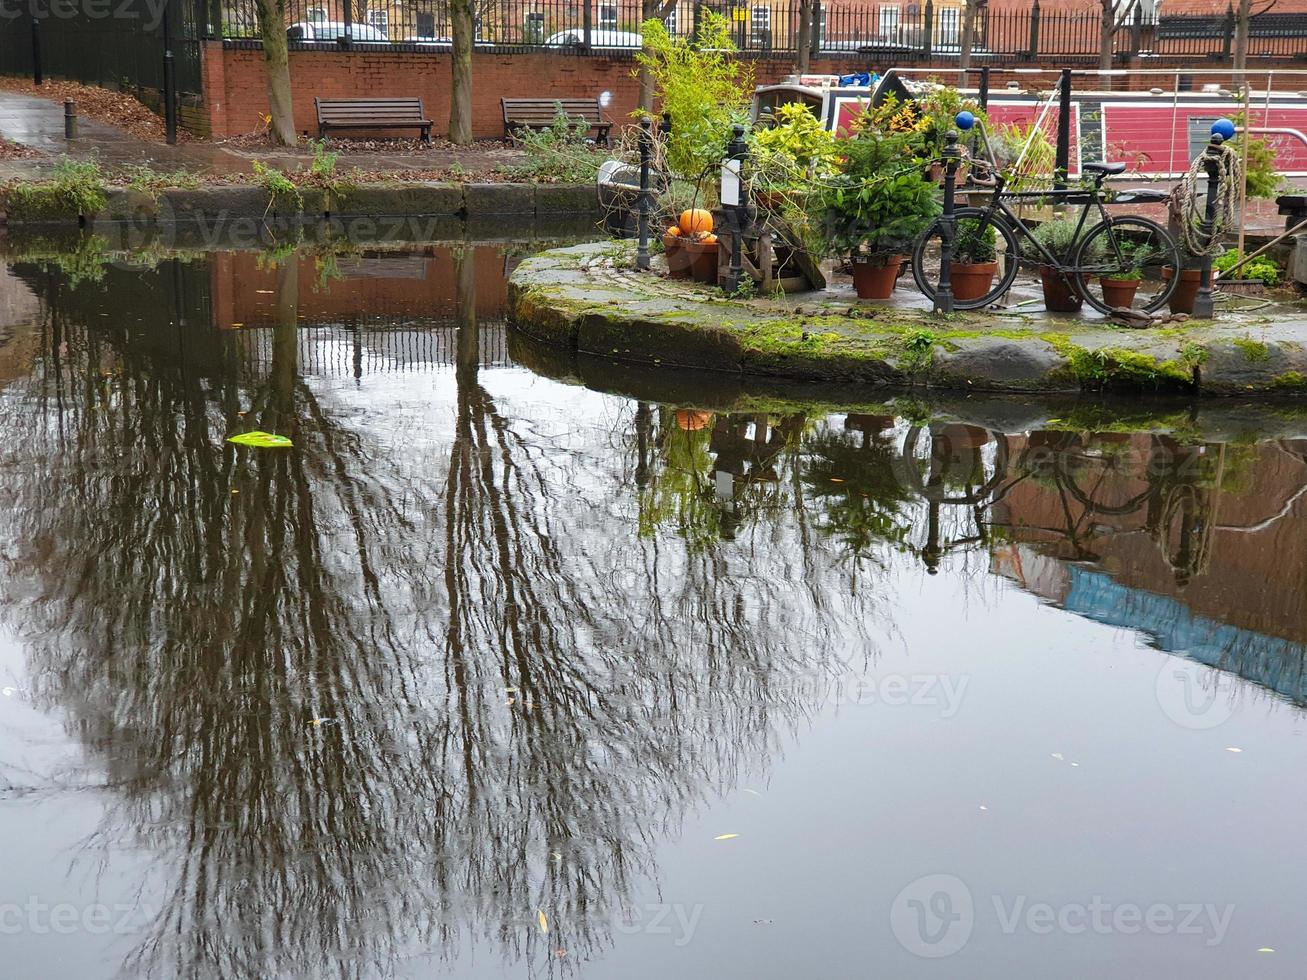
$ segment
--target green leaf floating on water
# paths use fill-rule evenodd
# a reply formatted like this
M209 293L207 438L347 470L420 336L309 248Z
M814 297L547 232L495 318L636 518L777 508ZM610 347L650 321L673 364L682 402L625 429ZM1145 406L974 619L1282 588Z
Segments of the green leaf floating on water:
M229 437L227 442L259 448L280 448L291 447L293 443L288 437L256 430Z

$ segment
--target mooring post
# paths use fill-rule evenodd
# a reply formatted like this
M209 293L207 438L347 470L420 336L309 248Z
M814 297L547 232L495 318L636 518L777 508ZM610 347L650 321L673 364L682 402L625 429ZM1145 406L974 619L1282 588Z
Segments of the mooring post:
M1201 260L1200 286L1194 301L1194 317L1210 320L1214 314L1214 300L1212 290L1212 260L1211 249L1214 243L1216 231L1216 209L1219 190L1222 149L1224 138L1220 132L1213 132L1208 146L1204 152L1204 165L1207 175L1207 193L1203 228L1206 245ZM1212 129L1220 125L1219 120Z
M163 81L164 113L166 132L166 144L175 145L177 141L177 102L175 57L172 48L172 21L170 14L171 0L165 0L162 15L162 26L164 45Z
M747 146L744 140L744 126L735 123L732 138L727 147L727 155L722 164L720 197L723 207L730 218L731 236L731 253L727 281L721 285L727 293L734 293L739 289L742 273L742 240L744 235L746 206L741 185L743 165L747 152Z
M940 271L934 304L934 313L952 313L954 309L954 297L951 282L951 267L955 234L955 189L956 175L962 152L957 144L959 137L958 131L950 129L945 135L945 146L941 152L944 171L943 211L941 224Z
M1054 188L1061 190L1068 186L1072 108L1072 75L1070 69L1062 69L1059 82L1059 113L1057 129L1056 154L1054 180Z
M39 19L34 10L32 16L32 26L31 30L33 59L33 83L38 86L43 84L43 78Z
M77 119L75 102L71 99L65 99L64 104L64 131L66 140L72 140L77 138Z
M652 121L648 115L641 117L639 137L640 175L640 186L638 202L638 243L636 266L638 270L647 271L650 267L649 243L650 177L651 150L652 136L651 131Z

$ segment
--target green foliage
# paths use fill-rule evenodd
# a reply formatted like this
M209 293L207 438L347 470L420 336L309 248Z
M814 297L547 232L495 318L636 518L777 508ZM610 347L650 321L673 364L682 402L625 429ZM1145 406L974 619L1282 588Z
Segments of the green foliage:
M1244 355L1249 362L1260 362L1269 360L1269 349L1268 345L1245 336L1240 338L1235 338L1231 341Z
M734 123L748 126L753 87L752 67L748 62L733 57L735 50L728 20L716 12L704 11L697 43L688 38L673 38L659 19L646 20L641 28L645 48L635 56L637 61L652 76L663 112L670 113L672 127L667 146L667 165L674 174L694 180L721 160Z
M963 110L970 111L980 124L987 126L988 116L976 100L963 97L957 89L946 85L939 84L916 100L923 139L924 156L930 159L937 159L945 144L945 136L948 131L956 128L956 115Z
M1066 218L1055 218L1038 225L1032 232L1033 238L1042 245L1061 263L1069 262L1072 251L1076 243L1076 223ZM1044 256L1028 242L1022 242L1024 252L1027 258L1032 258L1044 264Z
M1259 256L1246 263L1237 272L1237 278L1251 280L1259 280L1269 287L1274 287L1280 284L1283 274L1280 266L1267 256ZM1237 250L1231 249L1224 252L1214 260L1213 267L1223 273L1227 272L1241 260L1243 254Z
M813 180L826 180L835 174L839 151L833 132L829 132L803 103L790 103L776 107L773 126L754 129L749 138L753 183L761 188L784 191L808 189Z
M297 186L286 173L259 160L253 160L252 165L255 182L270 195L270 206L279 201L293 201L296 208L302 206L302 196Z
M1007 179L1006 188L1012 191L1027 191L1048 184L1052 176L1056 159L1056 148L1046 132L1032 124L1009 123L999 125L988 131L988 140L994 163Z
M122 175L126 180L126 185L129 190L146 195L155 201L163 190L175 188L180 189L195 189L202 185L202 181L199 175L185 170L178 170L170 172L157 172L147 165L130 165L122 168Z
M1255 135L1238 134L1226 144L1233 148L1237 156L1242 160L1243 152L1242 141L1247 138L1247 161L1244 176L1246 193L1249 198L1274 198L1284 184L1284 178L1277 168L1277 156L1275 148L1268 138ZM1240 113L1233 117L1234 125L1242 127L1246 122L1244 114Z
M845 256L883 258L905 252L940 211L936 185L926 179L918 162L912 159L905 134L887 135L866 127L857 136L844 142L845 158L842 172L821 189L818 208L819 238L828 253Z
M997 233L992 223L985 223L982 232L980 219L964 219L957 223L953 254L954 262L976 264L995 262L997 258Z
M527 154L527 163L511 168L512 175L518 178L540 182L563 182L594 183L601 164L610 156L608 152L599 148L586 138L591 126L584 120L573 121L557 104L554 118L550 126L537 130L521 129L517 134L518 141Z
M93 161L75 161L64 157L54 168L48 177L35 181L21 181L8 186L6 194L6 208L11 216L26 219L55 218L68 215L81 216L92 215L102 210L107 204L107 190L103 174L98 164Z

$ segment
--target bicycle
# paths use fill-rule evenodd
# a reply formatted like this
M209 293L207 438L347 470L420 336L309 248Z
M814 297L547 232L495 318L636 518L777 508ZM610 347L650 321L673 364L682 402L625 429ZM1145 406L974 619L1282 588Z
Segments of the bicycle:
M1037 267L1069 284L1074 293L1105 315L1123 306L1151 313L1166 303L1178 281L1173 271L1181 268L1179 245L1167 230L1152 220L1137 216L1111 217L1106 210L1109 204L1165 202L1166 192L1147 189L1121 192L1108 201L1103 180L1125 172L1125 163L1086 162L1082 168L1090 183L1075 187L1030 191L1006 191L1006 176L996 171L987 205L955 209L953 242L974 236L983 241L990 237L999 270L995 285L980 298L954 299L955 310L970 310L988 307L1010 291L1021 267ZM1008 206L1007 201L1037 201L1083 206L1072 237L1068 262L1061 261ZM938 283L940 248L944 232L944 218L940 217L918 239L912 255L912 272L918 288L933 303ZM1092 211L1098 212L1099 222L1086 230L1086 224Z

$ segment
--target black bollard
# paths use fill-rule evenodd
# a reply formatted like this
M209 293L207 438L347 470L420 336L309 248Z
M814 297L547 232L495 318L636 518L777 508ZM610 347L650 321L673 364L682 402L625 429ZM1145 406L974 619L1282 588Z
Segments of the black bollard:
M744 138L745 128L737 123L733 128L733 136L727 146L727 157L722 166L722 205L730 219L731 239L731 253L727 280L721 285L728 294L735 293L739 288L742 275L742 243L745 227L746 204L744 200L741 179L747 148Z
M960 135L954 130L949 130L945 137L946 144L941 153L944 170L944 186L943 211L940 227L940 275L934 303L934 313L952 313L954 309L954 299L951 281L951 268L955 231L955 186L957 170L960 162L961 152L957 144Z
M650 267L649 241L650 182L651 144L652 140L651 131L652 121L647 115L640 119L639 145L640 167L640 187L638 199L638 245L636 261L636 269L646 272Z
M1215 235L1215 220L1223 139L1221 134L1213 133L1209 144L1204 153L1204 167L1207 173L1208 183L1204 225L1206 248L1201 258L1201 271L1200 286L1194 301L1194 317L1204 319L1211 319L1214 314L1214 300L1212 290L1212 261L1211 250Z
M31 29L33 60L33 83L38 86L43 84L43 77L39 20L34 12Z
M66 140L72 140L77 138L77 118L75 102L71 99L64 100L64 131Z
M163 68L163 89L166 142L169 146L177 143L177 95L175 61L172 48L173 34L173 24L169 9L171 5L170 0L164 0L162 26L164 45Z

